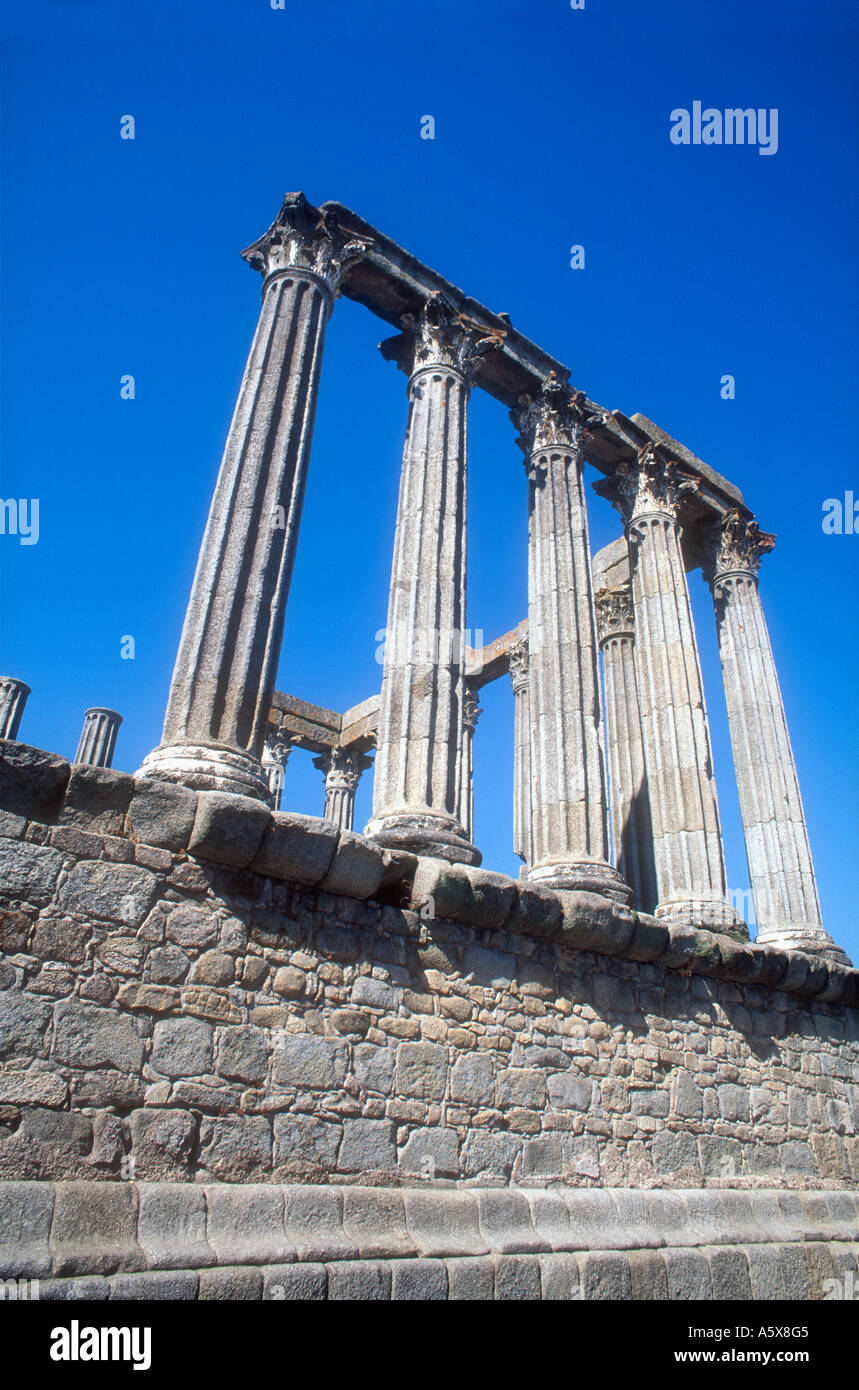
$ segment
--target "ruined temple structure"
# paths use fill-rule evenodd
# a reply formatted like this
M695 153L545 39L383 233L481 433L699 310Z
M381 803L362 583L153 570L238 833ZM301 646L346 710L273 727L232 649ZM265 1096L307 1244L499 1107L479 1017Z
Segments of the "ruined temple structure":
M262 278L262 306L203 539L158 744L134 776L111 767L120 715L89 709L74 764L19 740L28 686L0 679L0 1276L41 1281L43 1297L654 1299L823 1297L859 1267L859 974L823 926L796 770L758 584L759 562L773 547L736 488L643 416L604 410L571 385L565 366L343 206L289 194L271 228L242 254ZM340 294L358 301L396 329L380 351L407 376L408 409L381 689L343 713L274 690L297 544L326 326ZM475 386L507 406L528 478L528 615L478 652L465 645L467 411ZM757 929L754 943L727 890L709 727L688 586L699 569L712 592ZM509 674L514 694L514 849L523 862L519 880L483 868L473 833L473 753L482 687ZM317 818L280 807L292 747L311 749L323 783ZM618 540L591 555L584 464L619 514ZM356 785L372 767L374 811L362 835L353 830Z

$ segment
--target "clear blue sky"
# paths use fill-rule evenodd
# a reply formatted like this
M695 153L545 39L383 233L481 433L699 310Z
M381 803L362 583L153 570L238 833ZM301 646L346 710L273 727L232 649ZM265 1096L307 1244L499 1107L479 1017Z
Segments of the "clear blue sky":
M850 411L856 378L856 109L851 94L859 13L852 0L588 1L583 12L560 0L508 3L315 0L273 11L268 0L111 4L43 2L6 11L0 65L2 113L2 496L40 498L39 544L0 536L3 588L2 667L34 687L20 736L72 756L85 706L106 703L125 714L115 763L133 771L157 740L180 626L213 483L259 305L259 280L237 254L270 224L287 189L345 202L570 365L573 383L605 406L644 412L738 484L778 546L762 566L762 587L799 767L827 926L857 960L856 536L822 534L822 501L859 487ZM278 686L340 710L378 689L375 634L384 623L406 399L404 378L375 351L390 330L358 306L340 300L329 330L309 486ZM526 483L512 429L500 405L478 393L471 408L469 623L492 639L526 614ZM486 692L476 751L477 836L489 866L517 872L510 846L512 699L505 681ZM696 575L691 580L710 707L731 887L748 886L709 595ZM779 150L671 145L668 114L697 100L711 107L779 108ZM288 766L287 805L313 813L322 809L320 775L299 751ZM590 518L595 547L620 533L614 512L595 497ZM136 400L119 400L121 374L135 374ZM570 245L585 245L586 270L569 269ZM122 115L135 116L136 140L119 140ZM420 117L435 116L436 140L419 139ZM723 374L736 376L736 400L720 399ZM135 637L136 660L120 660L121 637ZM358 825L369 815L369 784L359 794Z

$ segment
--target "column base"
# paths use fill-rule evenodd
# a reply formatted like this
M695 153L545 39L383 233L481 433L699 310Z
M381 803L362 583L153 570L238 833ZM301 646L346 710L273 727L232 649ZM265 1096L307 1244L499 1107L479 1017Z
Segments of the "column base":
M385 847L408 851L415 854L443 859L453 863L461 863L477 866L482 862L482 854L468 839L461 825L455 819L438 816L431 813L404 812L372 818L368 823L363 834Z
M850 967L852 962L829 934L822 929L797 926L787 926L783 928L771 928L759 930L756 939L756 944L773 946L786 951L800 951L812 955L819 955L833 962Z
M174 782L199 790L217 790L251 797L268 802L271 796L267 778L259 761L241 750L217 746L195 745L161 745L148 754L136 775Z
M707 930L719 934L726 934L740 940L749 941L748 927L734 906L726 899L719 896L703 897L698 894L668 899L659 903L654 912L655 918L664 925L690 927Z
M590 892L604 896L624 905L630 902L633 892L614 867L602 860L575 860L557 856L545 859L523 870L520 876L526 881L553 889Z

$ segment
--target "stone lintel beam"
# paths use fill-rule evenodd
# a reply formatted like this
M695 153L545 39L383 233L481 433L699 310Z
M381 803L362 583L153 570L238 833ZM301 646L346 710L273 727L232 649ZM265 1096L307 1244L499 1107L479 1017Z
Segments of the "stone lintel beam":
M403 314L416 314L428 297L439 293L485 332L504 337L497 350L486 355L475 372L473 382L512 410L522 394L537 396L544 381L553 374L563 383L569 382L570 370L513 327L505 313L492 312L341 203L329 200L320 206L320 215L331 215L342 230L369 243L366 254L345 273L341 294L363 304L383 320L399 328ZM729 507L745 507L740 491L685 447L639 413L630 418L617 411L608 412L583 397L583 402L599 419L584 449L584 458L602 473L612 475L618 462L630 459L646 441L662 443L673 458L700 477L704 486L700 494L704 509L718 514Z

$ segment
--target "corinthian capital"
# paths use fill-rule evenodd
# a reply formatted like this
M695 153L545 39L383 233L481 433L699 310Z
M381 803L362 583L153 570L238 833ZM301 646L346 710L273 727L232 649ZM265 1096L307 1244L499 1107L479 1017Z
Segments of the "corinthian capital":
M314 764L325 776L327 789L339 788L354 791L360 780L362 773L372 765L372 759L357 751L337 746L312 760Z
M529 651L527 637L523 637L508 649L508 669L514 694L518 693L528 685L529 675Z
M628 524L643 516L656 513L666 514L676 518L679 505L685 495L698 489L698 484L694 477L686 473L671 461L664 458L658 446L650 444L639 452L634 461L619 464L613 477L600 480L594 486L596 493L609 499Z
M761 531L756 521L745 517L736 509L732 509L704 532L704 546L705 554L704 569L705 575L711 583L726 574L740 572L756 576L762 556L773 549L775 542L775 535Z
M527 458L535 451L554 446L572 447L579 445L588 428L602 419L602 415L589 408L586 396L562 382L555 372L551 372L545 379L537 395L523 394L509 416L520 434L517 442Z
M619 635L632 635L634 631L634 616L631 590L628 585L613 589L602 589L597 591L594 596L598 635L600 643Z
M344 272L365 254L370 244L366 239L356 238L340 227L333 211L320 212L309 203L302 192L287 194L276 219L262 237L241 253L242 257L265 277L277 272L291 269L311 271L327 283L332 293L336 295Z
M430 294L417 313L405 313L401 318L402 333L382 343L379 348L386 360L393 360L409 375L426 368L439 367L453 368L469 378L483 355L501 346L504 336L503 331L489 331L456 309L441 292Z
M479 704L477 692L471 684L466 683L463 705L463 723L465 727L473 731L476 727L479 716L483 711Z

